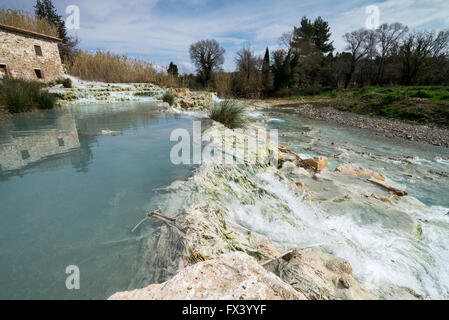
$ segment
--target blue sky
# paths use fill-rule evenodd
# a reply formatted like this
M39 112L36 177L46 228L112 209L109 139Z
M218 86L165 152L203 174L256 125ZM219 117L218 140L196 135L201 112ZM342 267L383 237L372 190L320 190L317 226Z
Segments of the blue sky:
M440 30L449 28L449 0L387 0L381 1L341 0L53 0L58 12L65 17L65 8L69 5L77 5L80 9L81 19L80 29L72 32L81 40L80 47L89 50L102 49L143 59L165 67L173 60L183 72L194 72L188 53L189 45L197 40L213 38L217 39L226 50L225 63L224 68L228 71L234 70L234 62L235 52L244 46L250 46L256 54L262 55L267 46L273 50L279 48L278 38L298 24L303 15L313 18L321 16L330 23L333 41L337 50L342 51L345 47L341 36L346 32L364 27L367 16L365 10L368 5L378 5L380 12L380 23L398 21L406 24L411 28ZM2 0L1 7L33 11L34 0Z

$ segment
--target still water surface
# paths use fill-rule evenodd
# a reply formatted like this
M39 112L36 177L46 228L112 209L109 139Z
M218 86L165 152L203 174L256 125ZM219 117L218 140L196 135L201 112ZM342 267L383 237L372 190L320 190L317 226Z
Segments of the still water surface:
M146 211L156 209L152 200L154 189L166 186L176 180L183 180L192 173L193 168L188 166L175 166L169 161L170 150L174 143L169 141L171 131L177 128L184 128L191 132L193 117L160 113L156 105L147 104L106 105L92 106L20 115L0 126L0 299L103 299L120 290L127 290L133 276L138 252L138 235L130 231L145 215ZM68 265L77 265L80 270L80 290L67 290L65 283L68 276L65 272ZM119 135L101 135L102 130L118 131Z

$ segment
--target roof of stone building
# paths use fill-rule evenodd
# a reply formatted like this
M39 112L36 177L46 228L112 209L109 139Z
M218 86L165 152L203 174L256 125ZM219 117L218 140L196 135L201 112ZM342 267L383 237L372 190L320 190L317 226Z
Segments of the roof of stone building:
M5 30L23 34L28 35L34 36L40 38L42 38L48 40L60 42L62 41L62 39L52 36L36 32L20 28L2 24L0 24L0 29L4 29Z

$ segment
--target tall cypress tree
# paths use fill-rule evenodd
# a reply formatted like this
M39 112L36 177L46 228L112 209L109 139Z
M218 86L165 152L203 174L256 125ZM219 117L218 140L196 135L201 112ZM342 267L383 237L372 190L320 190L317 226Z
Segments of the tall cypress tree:
M271 78L270 55L268 47L267 47L263 61L262 68L262 80L265 93L266 92L267 92L271 89L272 83Z
M63 63L70 62L74 51L78 43L78 39L68 36L65 23L62 16L58 15L57 11L53 4L51 0L37 0L35 7L35 15L46 20L52 25L56 26L58 31L58 37L63 40L59 47L60 56Z
M179 74L177 65L172 62L170 62L170 64L167 70L167 73L176 77L178 77L178 73Z

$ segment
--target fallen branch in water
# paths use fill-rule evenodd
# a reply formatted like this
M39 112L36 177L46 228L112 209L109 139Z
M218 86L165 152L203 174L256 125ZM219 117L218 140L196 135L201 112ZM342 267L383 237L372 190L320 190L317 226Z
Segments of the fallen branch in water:
M150 212L147 215L148 217L153 218L157 220L161 221L167 225L174 228L180 232L183 236L185 233L185 231L177 225L176 220L176 219L168 217L164 212L162 209L158 209L158 210Z

